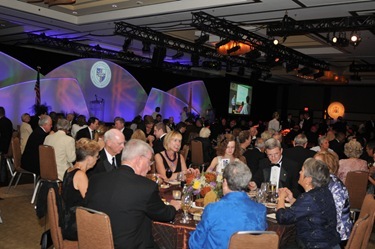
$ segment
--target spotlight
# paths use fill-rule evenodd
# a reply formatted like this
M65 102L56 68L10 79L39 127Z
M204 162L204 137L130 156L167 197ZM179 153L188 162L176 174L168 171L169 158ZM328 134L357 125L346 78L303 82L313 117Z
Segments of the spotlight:
M208 41L209 40L209 36L208 34L204 34L202 35L196 39L195 38L195 43L201 45Z
M338 42L338 37L334 36L332 38L332 43L334 43L334 44Z
M351 46L352 44L354 47L358 45L360 43L361 39L359 35L355 32L352 32L350 39Z
M233 53L237 51L241 48L239 45L237 45L227 50L227 54Z
M279 40L278 39L274 39L273 42L274 45L278 45L279 44Z
M216 43L215 46L216 49L228 43L229 41L230 43L230 39L226 38L227 39L224 39Z

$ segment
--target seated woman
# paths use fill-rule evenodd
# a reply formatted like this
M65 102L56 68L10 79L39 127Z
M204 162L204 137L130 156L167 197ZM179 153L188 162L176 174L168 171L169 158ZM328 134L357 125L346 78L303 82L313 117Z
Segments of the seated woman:
M208 127L204 127L200 130L199 135L199 137L197 137L193 140L196 140L202 142L203 154L203 159L205 163L210 163L214 156L214 150L210 139L209 138L209 137L211 133L210 129Z
M339 235L336 230L337 223L335 203L332 194L328 188L328 184L330 180L329 171L328 167L321 161L313 158L308 158L304 163L300 172L300 176L298 183L304 188L305 192L299 196L297 200L293 197L292 192L287 188L280 188L278 193L279 195L276 216L278 224L296 224L296 239L300 248L325 248L340 249L339 243L340 239ZM285 209L285 201L289 202L293 205L289 208Z
M179 172L186 172L187 169L185 159L179 152L181 147L182 135L177 131L171 131L165 135L163 144L165 149L166 150L156 154L155 155L156 171L164 181L172 180L176 180Z
M335 204L337 215L337 231L340 235L341 242L340 244L343 248L349 238L353 224L350 216L350 212L349 197L348 191L342 181L335 175L339 166L339 160L337 154L332 152L321 151L314 155L315 159L323 161L327 166L329 170L330 174L330 181L328 187L332 194Z
M361 155L363 150L362 146L359 142L355 140L350 141L344 145L344 154L349 158L339 160L339 167L337 175L344 184L345 184L346 178L347 173L353 171L364 171L368 172L367 162L364 160L359 158Z
M65 223L62 230L64 239L73 240L78 240L77 235L77 229L75 212L77 206L82 206L88 187L88 178L86 174L86 170L93 168L98 158L100 149L98 142L86 138L82 138L76 142L76 162L72 168L67 169L64 176L62 187L62 197L64 201L64 205Z
M235 140L235 137L231 134L223 134L218 136L217 156L212 160L210 165L207 170L209 172L215 171L218 175L218 181L222 181L222 173L227 164L231 163L232 162L241 161L245 163L246 163L246 159L241 155L241 151L239 143Z

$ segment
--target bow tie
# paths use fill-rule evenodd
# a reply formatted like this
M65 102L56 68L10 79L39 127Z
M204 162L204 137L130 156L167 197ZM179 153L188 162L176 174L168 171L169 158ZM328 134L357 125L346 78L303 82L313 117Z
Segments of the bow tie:
M278 163L274 164L270 164L271 167L275 166L280 167L280 164Z

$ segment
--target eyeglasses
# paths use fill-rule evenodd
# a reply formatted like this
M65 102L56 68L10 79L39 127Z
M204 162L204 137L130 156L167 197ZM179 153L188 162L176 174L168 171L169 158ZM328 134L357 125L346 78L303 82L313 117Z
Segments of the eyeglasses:
M149 166L150 166L154 164L154 161L150 160L152 159L147 157L144 155L140 155L142 156L149 160L149 164L148 162Z

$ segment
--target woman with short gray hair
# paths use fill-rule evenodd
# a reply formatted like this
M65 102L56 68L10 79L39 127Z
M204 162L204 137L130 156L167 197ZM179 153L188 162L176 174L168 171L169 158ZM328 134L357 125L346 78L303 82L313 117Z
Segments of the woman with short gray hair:
M276 216L278 224L296 224L296 239L300 248L325 248L340 249L339 243L340 239L339 235L336 230L337 221L335 203L332 194L328 188L328 184L330 180L329 169L322 161L312 158L308 158L304 163L300 172L300 176L298 183L304 188L305 192L295 199L291 191L286 188L280 188ZM293 205L289 208L285 208L285 201L289 202Z

